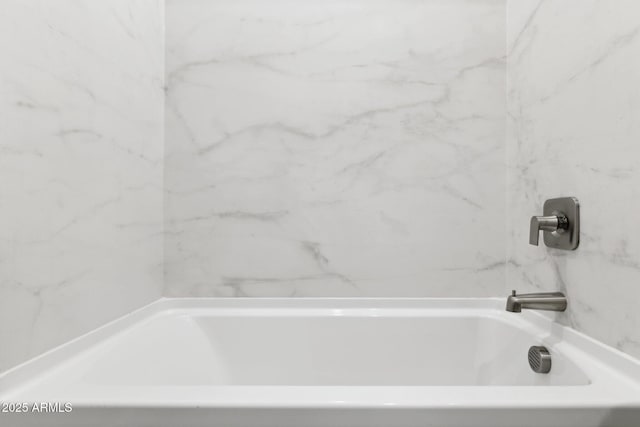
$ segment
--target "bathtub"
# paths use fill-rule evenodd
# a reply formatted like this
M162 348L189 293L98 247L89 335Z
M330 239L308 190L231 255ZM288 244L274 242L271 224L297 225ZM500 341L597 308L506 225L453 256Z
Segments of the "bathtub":
M0 401L11 410L0 412L1 426L293 426L510 426L640 427L640 362L551 320L550 316L531 311L507 313L502 299L196 299L162 299L0 375ZM552 368L548 374L534 373L528 364L527 351L532 345L546 346L552 355ZM43 403L50 403L48 412L32 410Z

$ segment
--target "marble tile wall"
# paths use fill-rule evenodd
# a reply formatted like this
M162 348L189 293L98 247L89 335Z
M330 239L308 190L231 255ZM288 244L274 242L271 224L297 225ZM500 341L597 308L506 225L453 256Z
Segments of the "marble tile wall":
M561 1L519 0L508 2L508 183L509 241L507 287L527 291L560 289L569 296L568 312L559 316L562 322L640 358L640 229L638 222L640 205L640 3L633 0L565 0ZM582 210L581 245L574 253L527 245L528 222L531 215L540 213L545 199L559 196L574 196L580 198Z
M93 2L13 0L0 5L0 47L7 65L0 69L0 343L0 371L161 296L163 279L165 296L498 296L513 288L523 291L563 289L571 304L559 320L633 355L640 356L640 316L634 304L640 299L640 235L631 213L639 210L640 157L636 142L640 134L640 6L632 0L520 0L507 3L502 0L347 0L319 2L308 0L166 0L166 60L163 56L163 2L156 0ZM561 252L527 245L528 217L539 213L544 199L564 195L580 197L583 209L582 244L577 252Z
M505 132L505 2L501 0L272 0L167 0L165 215L165 295L172 296L480 296L502 294L504 286L505 232L504 216L505 196L504 136Z
M0 80L0 371L154 300L161 295L162 271L162 240L163 26L163 2L156 0L71 1L7 0L0 5L0 50L2 57Z

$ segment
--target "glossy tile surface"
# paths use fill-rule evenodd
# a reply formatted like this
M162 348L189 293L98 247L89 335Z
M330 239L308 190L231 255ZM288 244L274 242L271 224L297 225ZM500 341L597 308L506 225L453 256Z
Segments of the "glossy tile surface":
M156 0L95 2L62 0L53 2L32 0L28 1L4 1L0 9L0 49L3 64L0 73L0 371L160 297L162 276L162 118L163 90L162 2Z
M504 131L505 123L504 2L495 0L413 1L338 1L168 0L167 9L166 201L165 292L167 296L427 296L478 296L502 293L504 278L504 221L494 219L504 217Z
M507 290L515 288L523 291L560 290L567 294L569 302L568 311L559 317L560 321L635 356L640 357L640 228L637 221L640 208L640 63L640 3L629 0L611 2L606 0L519 1L508 3L508 178L509 244ZM529 216L541 214L544 199L562 196L575 196L581 201L581 244L574 253L527 245Z

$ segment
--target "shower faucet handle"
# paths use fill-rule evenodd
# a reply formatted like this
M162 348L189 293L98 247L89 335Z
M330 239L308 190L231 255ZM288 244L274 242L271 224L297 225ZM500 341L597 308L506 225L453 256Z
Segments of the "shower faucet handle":
M554 198L545 201L543 209L543 216L531 216L530 226L529 243L538 247L539 241L539 235L540 231L544 231L544 242L546 246L559 249L574 250L579 246L579 203L577 199L573 197Z
M538 246L539 242L539 232L542 231L555 232L568 229L568 218L561 214L560 215L542 216L532 216L530 224L530 230L529 243L532 245Z

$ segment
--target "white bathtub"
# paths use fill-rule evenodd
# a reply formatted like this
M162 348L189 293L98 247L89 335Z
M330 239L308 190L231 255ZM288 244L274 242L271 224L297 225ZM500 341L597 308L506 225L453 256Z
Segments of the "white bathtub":
M56 402L73 404L72 413L0 413L1 426L261 426L591 426L640 427L640 363L534 312L512 313L504 312L504 299L163 299L20 366L0 376L0 401L21 403ZM545 345L553 355L550 374L535 374L528 365L527 352L531 345Z

